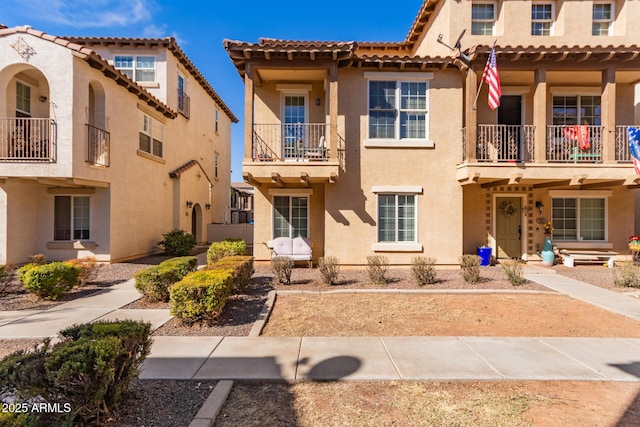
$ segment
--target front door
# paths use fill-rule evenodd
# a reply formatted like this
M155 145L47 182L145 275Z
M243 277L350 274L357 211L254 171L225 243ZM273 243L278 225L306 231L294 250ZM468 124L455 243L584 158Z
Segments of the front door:
M284 102L283 141L283 157L286 159L292 159L298 157L299 151L304 141L305 135L305 125L307 113L305 102L305 96L301 95L284 95Z
M522 254L522 228L521 219L522 215L521 206L521 197L496 197L496 254L498 258L520 258Z
M522 95L506 95L501 97L498 112L498 119L499 129L498 133L497 154L499 161L519 161L523 160L521 156L522 151L521 145L522 105Z

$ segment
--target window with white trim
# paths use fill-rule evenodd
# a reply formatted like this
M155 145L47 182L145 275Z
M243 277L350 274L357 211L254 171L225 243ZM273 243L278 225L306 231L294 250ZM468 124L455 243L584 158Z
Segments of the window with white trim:
M606 199L602 197L588 197L558 198L554 197L552 200L552 221L554 229L553 234L553 240L562 241L606 241L606 228L607 206Z
M216 134L219 132L219 111L216 109L214 113L214 130Z
M156 62L154 56L115 56L114 61L114 67L122 72L136 82L155 82L156 75L155 74Z
M428 106L428 82L394 81L382 81L370 80L369 85L369 139L394 139L399 140L406 139L423 140L428 138L427 110Z
M410 242L415 243L417 240L417 198L415 194L396 194L382 193L377 195L377 241L381 243L393 243Z
M16 85L16 117L31 117L31 87L28 85L17 80Z
M554 16L554 3L549 3L533 2L531 8L531 35L538 36L547 36L552 35Z
M588 95L554 95L552 101L553 105L552 114L552 125L569 125L584 124L601 126L601 97Z
M594 3L592 11L592 35L597 36L604 36L613 35L613 18L614 16L613 3Z
M54 240L62 241L79 240L90 240L90 196L54 196Z
M496 4L492 2L474 2L472 5L472 11L471 34L474 35L495 35L496 10Z
M140 150L159 157L163 157L163 149L164 141L163 136L164 128L163 124L150 116L140 111L139 145Z
M282 237L288 237L292 238L299 237L309 237L308 232L308 226L309 222L308 213L308 197L304 196L273 196L273 238Z
M214 156L214 178L216 178L216 180L219 176L219 155L216 153Z

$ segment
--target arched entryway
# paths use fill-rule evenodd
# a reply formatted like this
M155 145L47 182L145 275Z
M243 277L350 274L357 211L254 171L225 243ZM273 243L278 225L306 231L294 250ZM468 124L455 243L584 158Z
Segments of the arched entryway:
M202 242L202 210L199 204L196 203L192 208L191 219L191 232L194 236L197 242Z

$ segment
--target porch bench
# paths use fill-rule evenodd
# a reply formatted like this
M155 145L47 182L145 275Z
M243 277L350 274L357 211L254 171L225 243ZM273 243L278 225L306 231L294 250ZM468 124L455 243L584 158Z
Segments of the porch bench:
M572 152L569 157L575 163L577 163L579 159L580 160L601 160L601 154L599 153L581 153L579 147L573 147Z
M559 252L564 257L563 264L568 267L574 267L576 261L597 262L606 261L610 268L614 268L614 259L619 253L614 251L594 250L580 250L564 249Z
M309 239L302 237L291 238L285 237L279 237L265 243L271 252L271 258L280 257L286 257L291 259L294 261L309 261L309 268L312 268L312 243Z

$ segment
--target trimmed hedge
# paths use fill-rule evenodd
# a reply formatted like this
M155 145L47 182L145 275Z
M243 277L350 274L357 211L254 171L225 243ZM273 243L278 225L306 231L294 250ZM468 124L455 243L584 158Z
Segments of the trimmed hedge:
M233 269L223 270L200 270L186 276L179 282L170 287L171 314L186 323L193 323L200 320L212 321L218 318L233 288Z
M135 281L135 287L147 297L152 300L165 302L169 301L169 287L183 278L183 277L192 272L197 268L197 258L192 256L184 257L171 258L155 266L139 271L134 275Z
M82 271L80 267L66 262L53 262L45 265L27 264L19 269L19 278L26 290L37 295L42 298L51 300L55 300L66 293L78 284L79 277Z
M242 291L250 282L254 271L253 266L253 257L249 256L229 256L221 259L212 264L207 268L210 270L233 270L233 291L237 293Z
M55 412L31 412L27 414L1 414L0 424L34 426L54 425L61 426L99 424L102 417L107 416L120 404L131 380L137 376L139 367L151 348L151 324L131 321L116 322L97 322L93 324L76 325L61 331L63 339L59 344L50 345L48 339L37 351L26 353L21 351L11 354L0 361L0 396L14 398L19 402L32 404L40 402L59 406Z
M208 249L207 254L207 264L210 265L224 257L233 256L240 256L245 255L247 246L245 241L241 239L227 239L222 241L212 243Z

